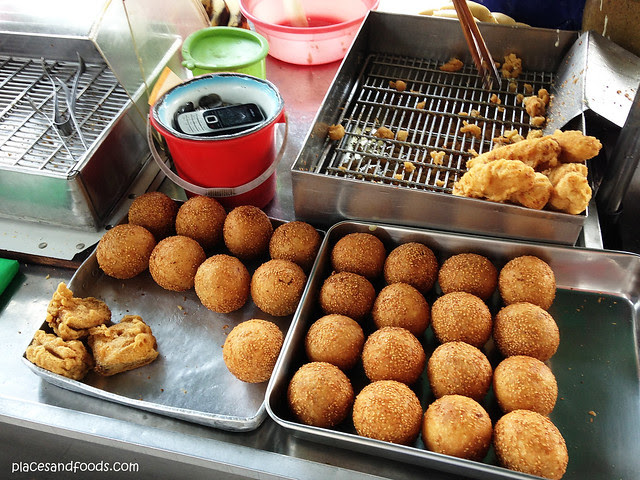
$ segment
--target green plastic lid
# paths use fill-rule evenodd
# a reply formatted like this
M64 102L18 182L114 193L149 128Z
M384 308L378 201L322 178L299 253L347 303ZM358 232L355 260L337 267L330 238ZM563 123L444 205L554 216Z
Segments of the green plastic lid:
M249 66L262 60L267 56L269 48L267 40L261 35L250 30L233 27L209 27L197 31L188 36L182 45L183 66L191 70L195 68L220 70L225 69L232 70Z
M12 260L0 258L0 294L4 291L16 274L18 272L19 266L18 262L16 260Z

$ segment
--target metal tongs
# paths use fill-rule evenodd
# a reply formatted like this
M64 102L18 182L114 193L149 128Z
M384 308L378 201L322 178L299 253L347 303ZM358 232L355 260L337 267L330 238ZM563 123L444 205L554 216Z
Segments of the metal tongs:
M467 43L475 65L486 89L491 89L495 81L496 88L500 89L501 81L499 74L474 18L465 0L453 0L454 5Z
M71 135L75 129L86 151L88 148L75 114L75 108L78 84L80 77L86 70L86 66L82 57L77 52L78 66L70 89L60 78L53 76L50 68L42 57L41 60L42 68L52 84L53 91L54 113L53 123L55 127L62 135L67 136ZM66 116L60 111L56 81L61 86L67 108Z

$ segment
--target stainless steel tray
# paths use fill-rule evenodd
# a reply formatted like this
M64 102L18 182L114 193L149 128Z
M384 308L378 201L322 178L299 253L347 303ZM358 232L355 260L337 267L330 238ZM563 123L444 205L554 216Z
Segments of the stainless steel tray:
M105 275L99 267L94 253L78 268L68 285L76 297L92 296L103 300L111 308L113 321L118 321L126 314L139 314L151 328L158 345L159 357L149 365L110 377L104 377L91 372L80 382L47 371L31 363L23 356L25 364L46 381L66 389L195 423L232 431L248 431L257 428L266 417L264 402L267 383L249 384L236 379L227 369L222 358L222 346L230 330L242 321L257 318L274 321L286 336L293 316L273 317L260 311L250 299L242 309L228 314L213 313L202 305L193 289L183 292L172 292L158 286L147 271L130 280L119 280ZM266 258L249 263L243 261L251 274ZM41 328L51 332L45 321ZM275 229L280 222L272 220Z
M399 244L411 241L421 242L433 249L441 263L452 254L470 252L486 255L499 269L511 258L525 254L537 255L549 263L555 272L558 288L556 300L550 310L560 329L560 347L549 363L559 383L559 399L550 417L564 435L569 451L569 463L565 479L601 478L636 478L640 468L640 457L634 453L640 443L640 390L638 309L640 305L640 256L620 252L563 247L438 232L413 228L356 222L341 222L328 229L299 308L296 313L266 393L266 408L271 417L294 435L315 441L474 478L504 478L521 479L533 477L499 467L492 448L483 462L469 461L426 451L420 437L412 446L402 446L357 436L350 418L333 430L298 424L287 408L286 390L293 373L307 360L304 351L304 336L309 326L322 315L317 303L317 296L323 281L331 272L330 255L332 247L339 238L350 232L369 232L378 236L389 251ZM434 400L425 373L414 387L424 409ZM360 363L350 375L356 394L367 382ZM483 403L494 422L501 416L491 391ZM427 356L437 345L430 328L422 339ZM495 368L501 357L490 341L484 350ZM501 306L495 293L488 303L494 314ZM370 320L365 320L365 333L372 328ZM436 285L430 304L439 293Z

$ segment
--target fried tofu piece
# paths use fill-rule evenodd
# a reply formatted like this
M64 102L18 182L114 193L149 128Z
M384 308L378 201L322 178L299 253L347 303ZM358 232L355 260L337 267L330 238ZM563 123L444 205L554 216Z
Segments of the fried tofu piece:
M78 340L74 340L66 341L59 337L53 334L49 334L42 330L38 330L35 334L32 343L26 348L26 356L29 361L40 367L53 373L61 375L76 380L81 380L93 366L93 359L82 342Z
M584 164L578 163L565 163L551 169L546 173L553 187L549 202L550 207L556 210L572 214L581 214L587 207L592 195L592 191L587 179L588 169Z
M496 202L509 202L513 201L514 196L531 190L534 186L536 178L533 168L518 160L499 159L488 163L476 165L467 171L453 186L453 195L484 199Z
M601 142L596 138L592 136L585 136L579 131L572 130L564 131L557 130L550 136L557 141L561 148L561 152L559 156L560 163L582 163L596 156L602 147Z
M111 318L111 311L104 302L93 297L81 298L76 298L63 281L58 286L47 308L47 314L46 321L56 334L64 340L74 340L86 337L90 328L109 322Z
M88 342L92 350L95 363L95 371L101 375L108 376L140 367L149 364L158 357L157 343L149 326L145 324L141 317L136 315L125 315L120 322L109 327L103 325L90 329L89 333Z

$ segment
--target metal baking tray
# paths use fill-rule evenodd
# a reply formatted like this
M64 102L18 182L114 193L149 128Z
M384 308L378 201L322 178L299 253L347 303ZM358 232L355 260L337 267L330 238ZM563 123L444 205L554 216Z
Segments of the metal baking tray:
M296 369L308 361L304 352L304 337L310 325L323 315L316 302L323 280L331 273L330 257L331 249L338 239L351 232L368 232L380 237L388 251L398 245L412 241L424 243L434 251L440 263L453 254L471 252L487 256L499 270L509 259L525 254L536 255L548 262L554 271L557 282L557 297L550 310L560 329L560 345L558 351L548 362L558 381L559 397L550 418L563 434L568 447L569 463L564 479L603 478L636 478L640 468L640 457L634 453L640 442L640 387L638 309L640 305L640 256L634 254L559 246L548 246L543 244L446 233L422 229L358 222L341 222L330 228L325 237L302 300L295 316L267 390L266 407L269 414L277 423L298 437L463 476L482 479L495 478L524 479L533 477L499 467L492 447L483 462L470 461L426 451L420 437L413 445L403 446L358 436L349 418L332 430L299 424L288 409L286 397L287 386ZM425 410L434 399L425 372L413 387ZM349 375L356 394L368 383L360 362ZM501 415L491 390L483 402L494 423ZM490 339L484 350L495 369L501 358ZM437 347L430 327L422 339L427 356ZM494 314L501 306L496 292L488 303ZM365 335L372 330L372 320L366 319L363 324ZM427 299L430 305L440 292L438 285Z
M241 382L228 371L222 358L222 348L227 334L240 322L254 318L273 321L286 336L293 316L274 317L259 310L250 298L241 310L226 314L215 313L203 306L193 288L185 292L171 292L157 285L147 270L133 279L119 280L105 275L99 267L95 252L78 268L68 285L76 297L95 297L104 301L112 311L112 321L117 322L126 314L140 315L151 328L158 345L159 357L149 365L108 377L91 372L82 381L76 381L40 368L23 357L27 366L46 381L63 388L95 397L195 423L231 431L249 431L257 428L266 417L264 401L267 382L252 384ZM267 258L245 263L251 274ZM51 334L50 328L45 321L41 328ZM271 219L275 229L282 222Z

